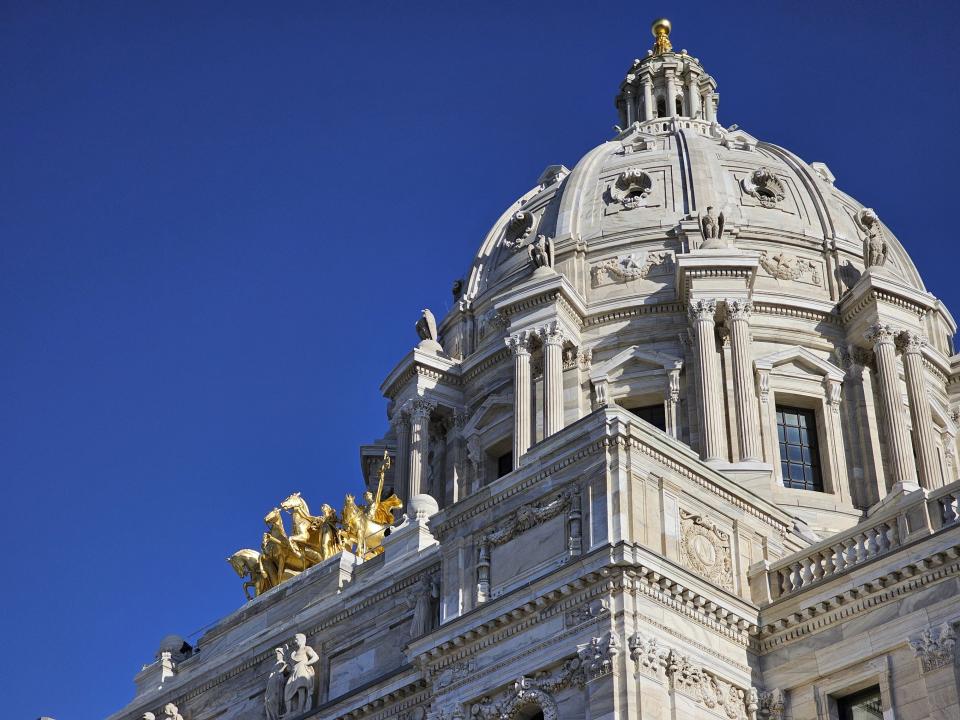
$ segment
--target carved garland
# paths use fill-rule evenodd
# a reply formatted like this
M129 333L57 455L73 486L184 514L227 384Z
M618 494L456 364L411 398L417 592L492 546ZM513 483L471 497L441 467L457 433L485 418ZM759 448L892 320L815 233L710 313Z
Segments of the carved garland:
M499 545L507 542L522 533L534 527L555 517L575 504L578 508L580 491L578 486L570 486L564 490L553 500L545 504L527 504L522 506L511 516L496 528L485 535L481 540L481 544Z
M655 270L659 274L669 273L673 271L674 263L673 253L669 251L630 253L601 261L592 267L591 272L594 286L600 286L607 278L623 282L645 278Z
M783 252L771 257L766 251L762 251L759 260L760 266L771 276L780 280L803 281L809 275L809 282L817 286L821 286L821 278L818 266L814 262Z

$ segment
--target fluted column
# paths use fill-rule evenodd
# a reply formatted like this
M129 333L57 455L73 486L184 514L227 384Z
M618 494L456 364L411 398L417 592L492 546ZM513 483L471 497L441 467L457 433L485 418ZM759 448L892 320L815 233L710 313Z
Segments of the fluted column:
M644 75L641 80L643 95L643 119L646 121L652 120L654 116L653 93L652 78L648 75Z
M530 350L529 346L530 338L526 331L512 336L505 341L512 350L514 355L514 421L513 466L514 470L519 467L521 457L527 452L531 443L531 381Z
M698 84L699 77L694 73L690 72L687 77L687 81L685 86L686 90L687 112L689 117L693 118L697 118L700 110L699 104L700 98Z
M727 323L731 338L731 350L739 455L740 461L762 461L763 457L757 403L754 385L754 374L752 368L752 344L749 319L752 308L750 301L736 299L726 299Z
M624 90L623 94L625 105L627 126L631 125L637 120L636 107L636 93L632 87L629 87Z
M397 410L391 420L396 439L396 466L394 470L395 486L394 491L401 499L406 500L409 496L409 481L408 474L410 455L410 414L404 410Z
M873 344L886 428L885 435L889 452L889 465L893 483L916 483L916 475L909 434L903 416L896 357L895 338L896 332L891 326L878 323L872 326L865 335L866 339Z
M424 470L429 450L429 423L430 415L436 406L435 402L422 398L416 398L411 407L409 468L408 493L409 491L408 503L413 496L422 494L426 491L423 486ZM411 517L415 514L407 512Z
M708 92L705 97L705 120L712 122L716 121L716 117L714 99L714 92Z
M666 113L668 117L676 117L676 90L675 77L673 71L668 71L665 73L666 81L665 91L666 93Z
M562 348L565 338L561 330L555 324L541 330L544 354L544 438L548 437L562 429L564 425L563 380L563 369Z
M724 460L726 455L723 423L724 419L722 400L723 392L719 359L715 346L714 328L715 322L716 301L711 298L692 301L689 308L698 358L698 366L700 386L699 412L701 439L701 453L704 460Z
M897 344L902 351L915 450L918 463L919 481L922 486L928 489L934 489L941 486L942 481L936 448L936 442L924 375L922 349L927 345L927 338L917 333L904 331L897 336Z

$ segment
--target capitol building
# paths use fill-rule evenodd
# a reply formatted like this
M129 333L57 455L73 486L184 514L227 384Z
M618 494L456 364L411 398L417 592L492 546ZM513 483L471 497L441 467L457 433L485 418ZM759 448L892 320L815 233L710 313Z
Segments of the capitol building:
M390 420L359 450L363 479L342 503L283 486L260 527L238 537L223 580L237 583L237 607L191 645L176 635L146 649L131 702L110 720L807 720L960 718L956 636L960 615L960 475L960 358L952 344L957 325L949 310L927 290L905 247L883 223L883 208L871 209L845 194L830 168L719 122L719 85L699 58L672 47L669 21L657 20L652 48L628 66L616 93L617 129L571 168L553 164L495 222L453 291L454 307L442 318L425 309L381 388Z

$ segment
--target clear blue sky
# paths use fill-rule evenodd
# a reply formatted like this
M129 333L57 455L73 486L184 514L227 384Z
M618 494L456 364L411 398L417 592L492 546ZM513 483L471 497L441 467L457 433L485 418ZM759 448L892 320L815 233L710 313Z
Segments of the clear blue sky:
M2 602L4 718L99 719L132 699L132 677L167 633L189 634L241 605L240 583L223 559L238 547L257 547L264 513L295 489L317 504L361 487L357 445L382 435L386 418L378 384L416 339L413 326L421 307L447 311L451 281L462 274L492 221L552 163L569 165L612 133L616 86L631 62L650 46L649 22L662 13L674 20L673 43L699 57L720 83L720 120L831 166L840 187L876 209L910 250L929 287L960 314L955 235L960 7L956 2L651 3L339 3L53 2L4 0L0 5L0 467L6 572Z

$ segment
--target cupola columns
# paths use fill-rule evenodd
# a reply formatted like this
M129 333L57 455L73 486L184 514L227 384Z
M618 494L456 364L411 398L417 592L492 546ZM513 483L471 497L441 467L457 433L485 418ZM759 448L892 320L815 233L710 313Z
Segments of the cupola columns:
M531 444L531 371L530 334L525 331L510 336L506 341L507 346L513 351L514 361L514 402L513 469L518 468L522 457L529 449Z
M715 316L717 304L715 299L699 299L691 302L689 309L698 361L701 401L699 405L700 414L701 452L703 459L707 461L722 461L726 459L726 446L724 428L723 389L719 356L716 350L715 331Z
M752 359L753 355L749 318L753 307L749 301L738 299L727 299L725 303L727 324L730 334L737 427L739 456L739 461L763 462L763 455Z
M408 480L408 501L415 496L424 494L425 490L423 486L424 468L429 450L429 422L431 413L436 407L436 403L425 398L418 398L413 402L410 414L410 426ZM414 513L408 513L412 517Z
M885 419L886 437L888 443L890 472L893 483L901 483L916 484L917 478L913 459L909 433L904 419L899 384L896 356L895 339L896 333L890 325L878 323L870 328L865 335L866 339L873 344L874 352Z
M896 338L897 344L902 351L916 458L920 485L928 489L935 489L943 485L936 448L933 422L925 383L922 351L927 343L926 337L915 332L903 331Z
M563 369L562 348L565 338L561 330L555 325L549 325L541 331L544 349L544 437L548 437L564 428L563 386Z

